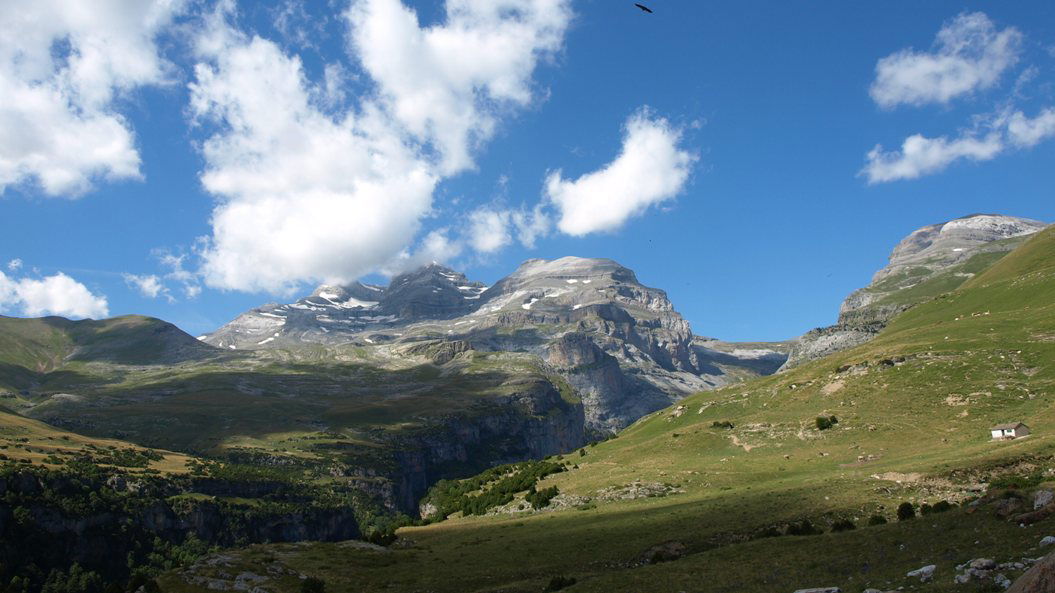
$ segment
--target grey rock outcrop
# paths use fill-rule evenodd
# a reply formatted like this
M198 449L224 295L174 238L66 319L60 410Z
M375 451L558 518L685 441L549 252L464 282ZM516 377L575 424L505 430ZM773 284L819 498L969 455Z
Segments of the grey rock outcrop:
M836 325L813 329L792 343L788 359L781 370L785 370L806 362L865 343L877 335L893 317L919 303L955 288L1022 243L1031 235L1046 227L1046 223L1030 219L990 214L974 214L942 223L927 226L915 231L899 242L890 255L888 265L875 273L870 284L851 293L841 305Z
M1055 554L1049 554L1020 577L1007 589L1007 593L1048 593L1055 590Z

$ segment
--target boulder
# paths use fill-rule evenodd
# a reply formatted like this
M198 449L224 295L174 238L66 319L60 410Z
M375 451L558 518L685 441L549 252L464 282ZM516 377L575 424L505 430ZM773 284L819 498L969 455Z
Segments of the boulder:
M1038 510L1050 504L1055 501L1055 492L1048 490L1038 490L1034 495L1034 510Z
M969 564L970 568L974 569L989 570L996 568L997 564L993 559L983 558L972 559Z
M936 569L936 565L928 565L912 571L911 571L906 574L907 577L918 577L922 581L929 581L933 576Z
M1012 519L1014 522L1025 525L1031 525L1047 518L1055 512L1055 503L1050 503L1036 510L1016 515Z
M1049 593L1055 590L1055 554L1049 554L1014 582L1008 590L1008 593Z
M1055 537L1051 536L1046 536L1040 540L1039 545L1044 546L1055 544Z
M1022 505L1022 501L1018 498L1003 498L993 503L994 511L997 517L1006 519L1017 513Z

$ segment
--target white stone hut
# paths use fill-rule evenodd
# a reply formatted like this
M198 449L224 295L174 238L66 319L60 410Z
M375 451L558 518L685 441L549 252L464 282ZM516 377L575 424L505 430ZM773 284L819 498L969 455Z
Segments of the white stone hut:
M1021 422L1016 422L1012 423L1000 424L991 428L992 440L1009 440L1029 435L1030 431L1028 426Z

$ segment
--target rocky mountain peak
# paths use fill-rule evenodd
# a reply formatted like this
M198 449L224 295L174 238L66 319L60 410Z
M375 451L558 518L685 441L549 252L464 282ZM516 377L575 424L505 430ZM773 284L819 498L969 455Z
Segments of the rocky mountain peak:
M330 304L350 308L358 307L369 308L377 305L386 290L382 287L355 282L347 285L321 285L308 297L303 300L313 302L320 305Z
M646 308L658 306L667 311L666 295L660 290L647 288L640 285L633 271L609 259L567 256L553 260L531 259L524 262L513 273L499 281L482 295L482 302L491 304L492 310L509 306L532 310L537 302L540 308L565 307L580 307L600 302L623 301L627 303L637 300Z
M535 259L525 260L509 278L536 278L540 277L555 278L599 278L606 277L620 282L637 283L636 277L633 271L624 267L613 260L604 258L588 258L573 256L566 256L555 260Z
M224 349L283 349L294 355L304 344L355 345L357 354L381 362L413 356L440 366L473 352L503 352L537 356L539 364L563 376L582 398L587 425L591 430L612 431L689 393L718 386L748 375L770 372L785 359L781 353L765 350L778 359L761 364L755 350L743 356L739 350L719 351L708 345L696 344L689 324L675 309L664 291L641 284L633 271L610 259L565 257L552 260L531 259L490 288L436 262L396 276L386 288L361 284L319 286L311 295L294 303L265 305L249 311L202 339Z
M487 287L481 283L468 280L465 275L434 262L415 270L396 276L384 292L380 305L381 310L388 314L404 319L419 319L423 318L444 319L468 313L476 308L481 294Z
M948 265L965 259L976 252L977 248L992 242L1032 234L1046 227L1046 223L1024 218L992 214L973 214L956 219L923 227L911 233L896 246L891 254L888 266L877 272L872 282L877 282L897 272L905 266L920 265Z
M923 227L912 232L897 244L890 255L888 265L875 273L870 284L851 293L841 305L836 325L815 329L800 337L792 348L786 368L864 343L879 333L892 318L903 311L940 293L949 291L1025 241L1027 237L1045 228L1047 223L1025 218L992 214L973 214Z

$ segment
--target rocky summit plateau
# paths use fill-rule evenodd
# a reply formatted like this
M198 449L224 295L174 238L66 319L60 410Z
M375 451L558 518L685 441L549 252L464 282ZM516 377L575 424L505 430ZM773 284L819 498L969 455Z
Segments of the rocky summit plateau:
M302 351L308 346L354 345L363 356L380 364L407 357L442 363L469 351L526 353L535 357L566 380L582 398L588 430L610 433L689 394L776 371L786 360L784 344L731 344L694 335L688 322L677 312L664 291L641 284L633 271L609 259L565 257L554 260L529 259L511 274L488 287L436 262L393 278L387 287L355 283L341 286L321 285L310 295L290 304L270 304L248 311L200 340L223 349Z

